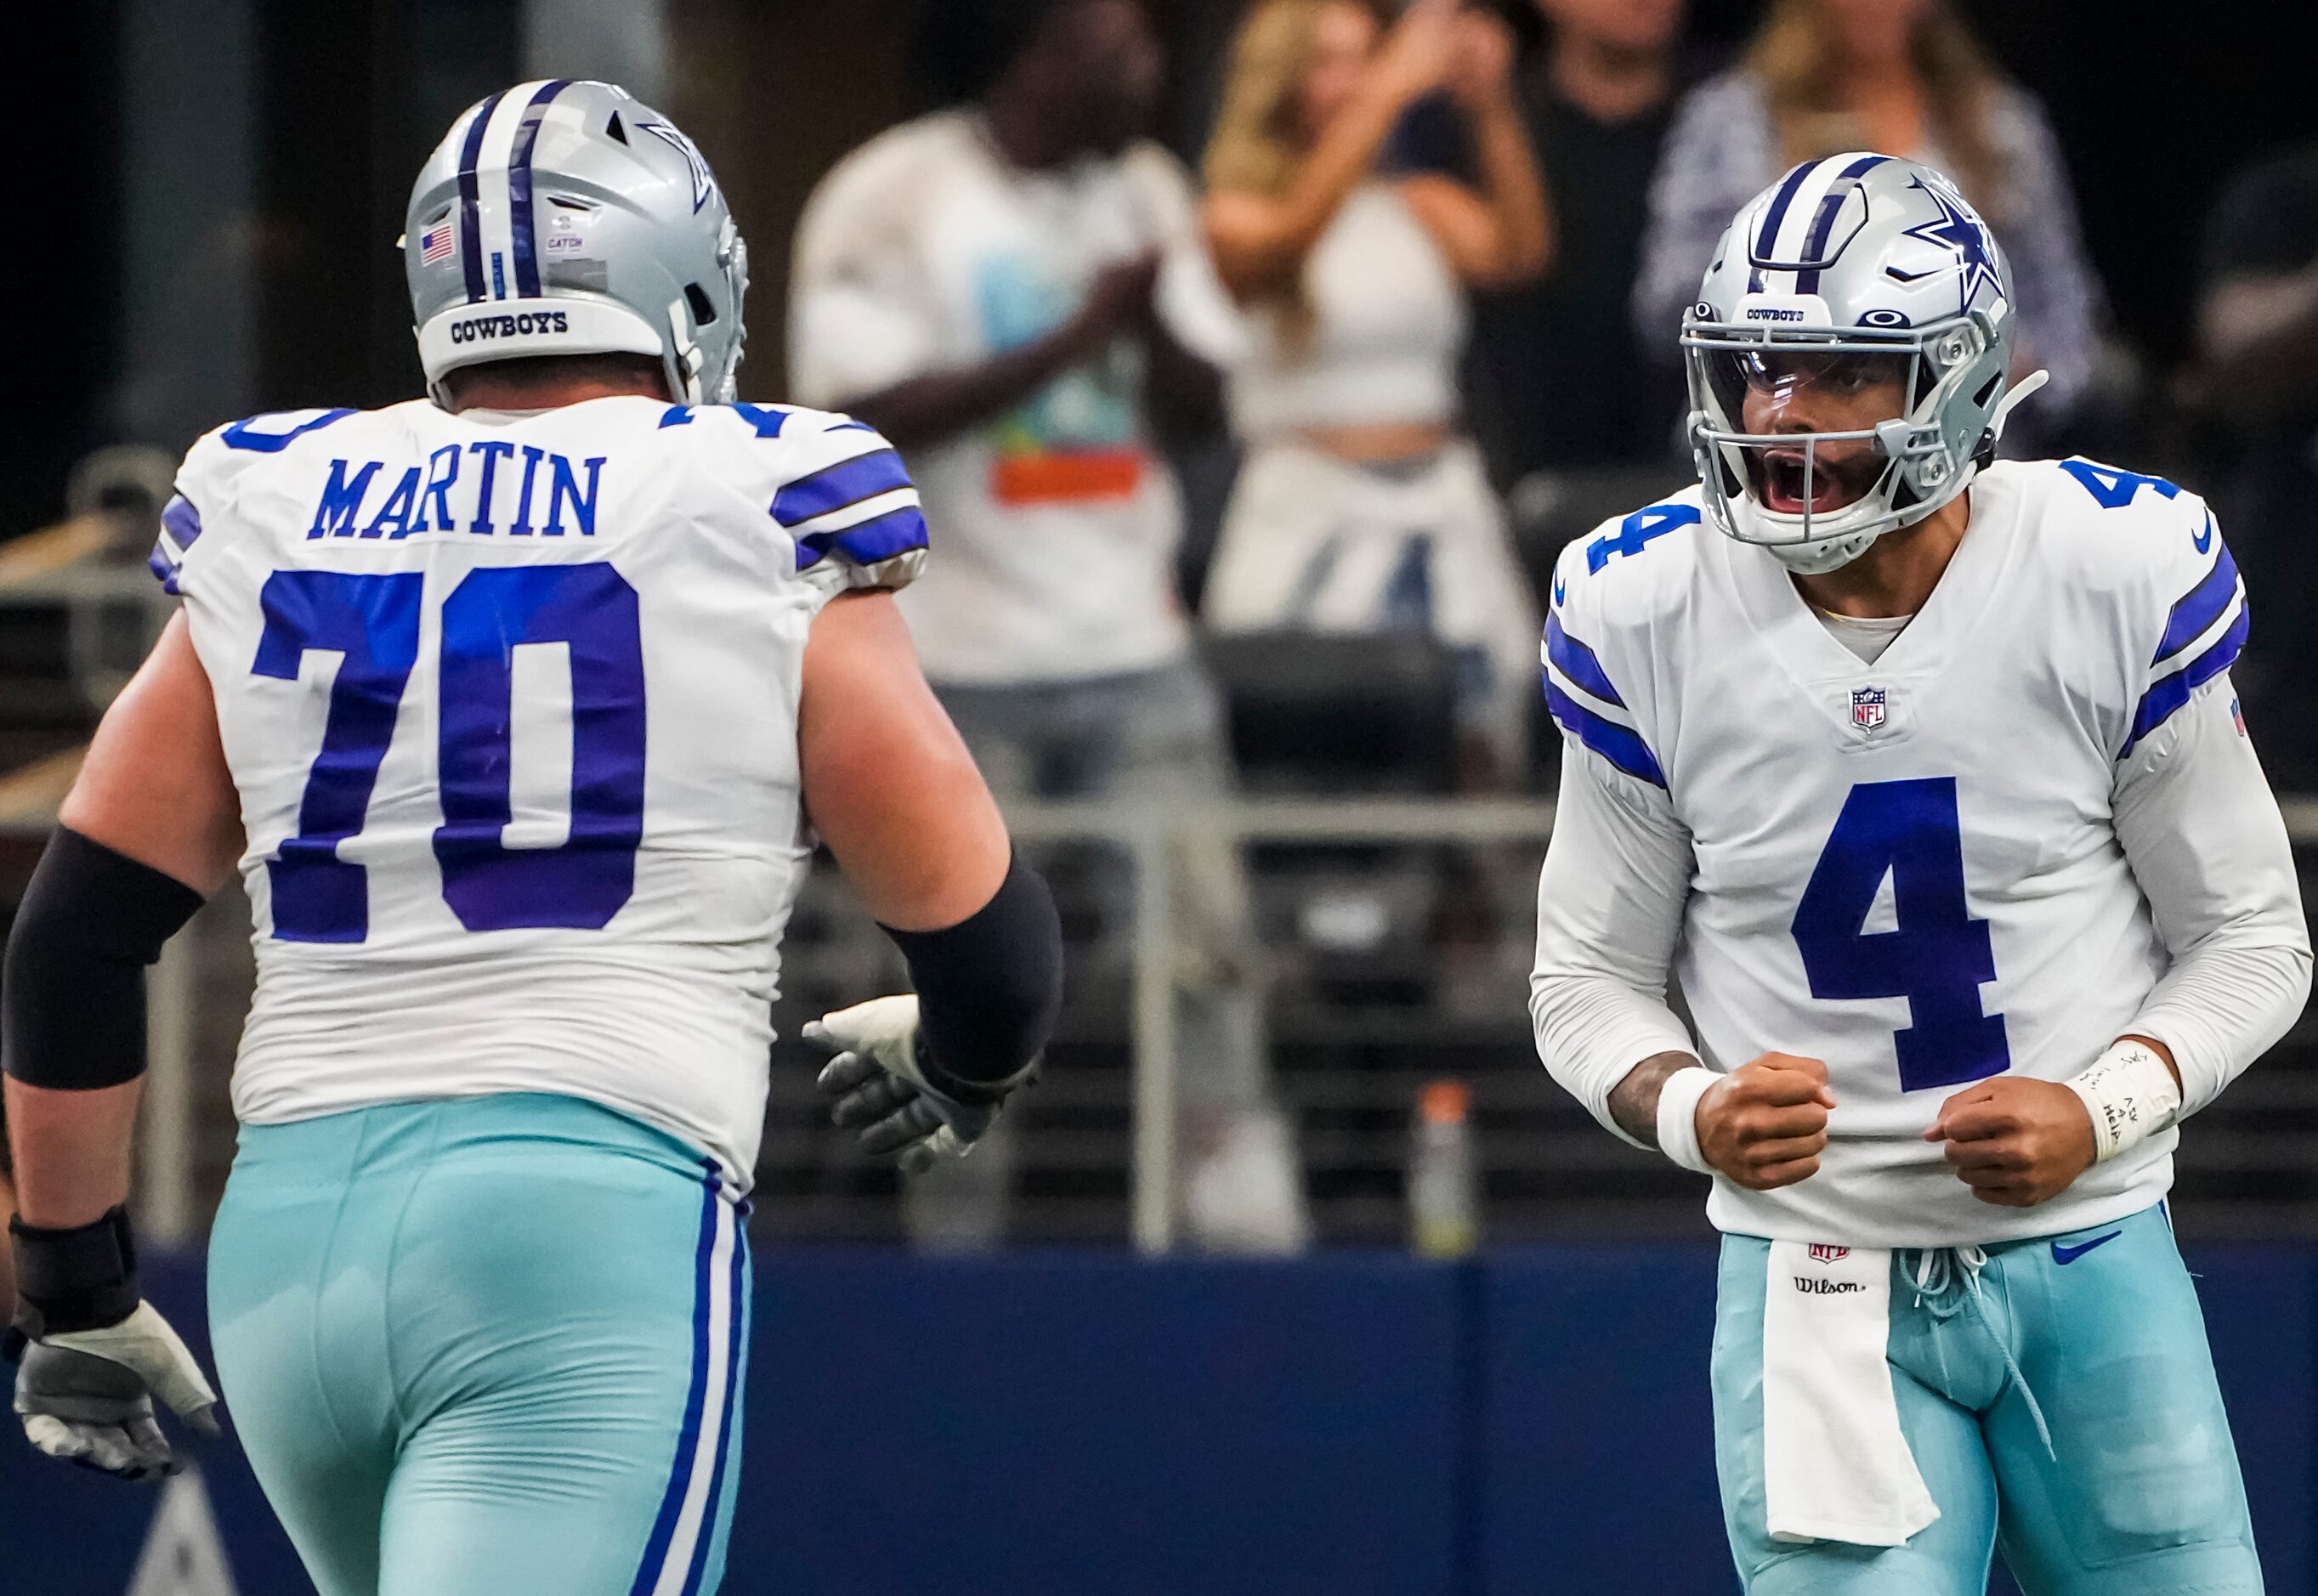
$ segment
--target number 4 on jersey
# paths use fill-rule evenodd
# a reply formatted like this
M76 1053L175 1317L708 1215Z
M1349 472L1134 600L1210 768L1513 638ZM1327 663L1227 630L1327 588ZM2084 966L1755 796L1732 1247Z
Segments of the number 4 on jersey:
M1953 777L1860 784L1852 788L1801 900L1792 927L1813 996L1822 1000L1908 999L1912 1023L1893 1034L1901 1086L1906 1091L1951 1086L2001 1073L2010 1065L2003 1015L1983 1015L1978 988L1996 978L1989 922L1971 916L1966 896L1956 785ZM1892 884L1896 927L1870 932L1866 924L1887 874Z
M1586 546L1588 573L1599 573L1613 555L1629 557L1640 553L1653 540L1681 526L1698 523L1702 516L1697 506L1669 504L1646 507L1625 517L1615 533L1601 535Z
M2079 481L2102 508L2121 508L2129 505L2143 487L2151 488L2166 499L2177 498L2181 490L2177 485L2162 478L2138 473L2072 457L2061 462L2061 469Z

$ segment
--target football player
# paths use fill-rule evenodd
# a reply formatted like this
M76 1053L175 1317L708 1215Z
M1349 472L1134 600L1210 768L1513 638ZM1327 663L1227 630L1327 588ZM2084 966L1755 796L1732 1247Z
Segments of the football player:
M1723 1234L1712 1380L1725 1525L1749 1592L1981 1592L1996 1538L2030 1596L2260 1591L2243 1491L2197 1309L2164 1211L2179 1126L2284 1033L2305 1000L2312 958L2286 832L2236 708L2229 672L2249 624L2237 570L2203 502L2169 481L2087 461L1999 462L2004 417L2027 392L2005 261L1984 223L1945 177L1917 163L1856 152L1800 165L1743 209L1723 238L1683 329L1699 487L1605 525L1559 559L1546 640L1547 695L1568 744L1556 830L1542 874L1532 1014L1548 1067L1614 1134L1713 1178L1709 1215ZM1690 1027L1667 1005L1670 976L1687 1000Z
M975 766L923 682L890 596L925 558L916 490L890 445L841 415L733 402L747 256L708 165L669 121L609 85L553 80L497 93L462 116L418 177L403 245L429 399L258 417L219 429L190 452L152 563L184 607L103 722L16 920L5 975L7 1114L20 1186L17 1411L44 1451L130 1476L170 1466L150 1396L203 1423L215 1398L175 1332L141 1296L123 1200L141 1054L140 967L238 865L253 906L259 978L233 1081L240 1150L211 1240L210 1309L220 1379L256 1472L324 1596L688 1596L717 1587L736 1482L750 1291L744 1201L759 1150L779 937L818 834L907 958L917 991L830 1016L807 1032L839 1054L823 1080L866 1144L917 1164L971 1144L1036 1063L1059 996L1060 937L1044 884L1020 866Z

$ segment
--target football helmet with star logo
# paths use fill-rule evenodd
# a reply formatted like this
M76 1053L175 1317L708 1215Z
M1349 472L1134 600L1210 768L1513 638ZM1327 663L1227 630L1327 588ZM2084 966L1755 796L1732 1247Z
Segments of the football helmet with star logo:
M2014 311L2008 268L1992 234L1949 179L1926 165L1870 152L1850 152L1798 165L1742 208L1720 243L1681 333L1692 401L1688 427L1709 520L1729 537L1764 547L1792 569L1811 575L1848 564L1882 534L1923 519L1963 492L1994 453L2010 409L2045 381L2042 372L2011 381Z
M402 245L422 364L436 401L445 402L441 379L460 367L520 357L623 352L660 357L674 399L686 402L730 403L744 338L747 253L721 190L698 148L667 119L614 85L583 79L526 83L491 95L461 114L424 166L412 191Z

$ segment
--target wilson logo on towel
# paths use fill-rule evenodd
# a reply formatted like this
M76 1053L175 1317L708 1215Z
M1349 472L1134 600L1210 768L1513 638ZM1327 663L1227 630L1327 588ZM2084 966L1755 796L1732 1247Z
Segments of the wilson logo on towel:
M1805 1295L1845 1295L1863 1292L1867 1288L1863 1283L1855 1281L1838 1281L1804 1277L1792 1277L1798 1291Z

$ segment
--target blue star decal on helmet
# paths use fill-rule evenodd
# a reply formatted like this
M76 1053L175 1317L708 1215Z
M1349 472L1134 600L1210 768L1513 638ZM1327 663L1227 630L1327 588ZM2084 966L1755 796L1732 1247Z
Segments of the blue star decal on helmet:
M686 160L691 184L693 211L697 214L714 188L714 179L704 157L687 136L669 123L657 121L642 121L633 124L641 130L653 135L675 148Z
M1961 309L1969 311L1984 284L1999 300L2008 297L1997 262L1996 247L1984 224L1946 184L1915 179L1911 185L1927 194L1941 211L1941 219L1905 229L1905 234L1947 248L1955 256L1961 278Z

